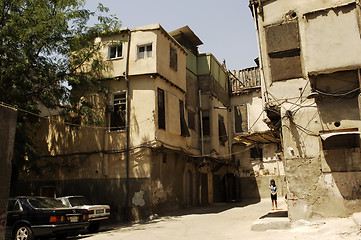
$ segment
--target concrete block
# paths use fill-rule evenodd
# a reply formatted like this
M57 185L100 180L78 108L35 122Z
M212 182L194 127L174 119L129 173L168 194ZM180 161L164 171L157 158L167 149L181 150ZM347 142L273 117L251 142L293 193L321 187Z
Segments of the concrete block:
M264 218L266 219L261 219L254 222L251 228L252 231L259 231L276 230L289 229L291 226L291 224L288 218Z
M352 216L353 219L356 225L358 230L360 231L361 229L361 212L357 212L359 213L354 213Z

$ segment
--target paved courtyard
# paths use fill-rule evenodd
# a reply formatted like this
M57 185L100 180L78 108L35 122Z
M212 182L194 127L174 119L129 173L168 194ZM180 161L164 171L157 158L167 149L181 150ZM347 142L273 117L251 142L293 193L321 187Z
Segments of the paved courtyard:
M191 209L172 213L168 216L164 216L150 222L142 224L110 226L104 226L101 232L94 235L85 235L77 237L78 239L89 240L118 240L122 239L131 240L144 240L155 239L159 240L194 239L220 240L233 239L265 239L270 240L274 239L281 240L300 239L304 240L313 239L323 239L332 240L334 239L361 240L361 233L358 232L355 224L351 218L325 219L311 222L301 221L295 223L288 229L275 229L263 231L252 231L251 228L255 221L265 221L271 224L278 221L287 222L286 213L286 205L282 199L279 211L270 211L271 207L270 200L265 199L260 202L255 203L249 202L220 204L216 204L208 207Z

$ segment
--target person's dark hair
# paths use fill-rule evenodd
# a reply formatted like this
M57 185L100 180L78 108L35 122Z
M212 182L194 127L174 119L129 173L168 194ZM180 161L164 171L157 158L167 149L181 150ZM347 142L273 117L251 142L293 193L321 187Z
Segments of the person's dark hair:
M276 185L275 182L274 178L273 180L272 178L270 181L271 185L273 182L275 186Z

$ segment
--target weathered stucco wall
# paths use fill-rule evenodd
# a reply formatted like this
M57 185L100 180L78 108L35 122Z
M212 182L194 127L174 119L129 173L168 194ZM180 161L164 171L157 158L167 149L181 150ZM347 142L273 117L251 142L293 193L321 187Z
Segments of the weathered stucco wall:
M186 98L185 104L187 112L187 121L191 137L186 138L187 146L189 151L197 152L199 156L200 150L200 132L199 109L199 96L197 80L196 80L192 78L187 75L186 82L187 85ZM189 121L189 113L193 113L194 115L194 128L191 128L191 125Z
M110 36L106 36L96 39L95 43L99 43L101 44L101 48L100 52L103 58L106 62L108 68L106 72L104 73L106 77L108 77L123 76L123 75L126 70L126 61L128 52L127 49L129 47L128 36L128 31L124 31L117 35ZM122 46L122 56L118 58L112 59L110 59L109 55L109 53L110 55L109 46L114 45L119 45L121 44Z
M164 143L168 144L172 146L176 146L177 149L181 148L186 149L186 137L181 136L181 128L179 102L181 99L185 103L185 94L160 78L156 78L156 88L160 88L164 90L165 100L165 129L156 129L156 138ZM184 113L185 119L187 119L187 113L185 108ZM157 113L154 114L157 116Z
M355 128L359 129L360 125L357 98L351 99L323 99L317 100L315 104L304 104L310 107L300 108L292 108L292 106L285 104L283 108L292 110L292 117L284 120L283 136L284 152L286 163L285 167L289 189L289 215L291 219L309 218L320 216L325 217L346 216L355 211L361 210L356 207L360 200L357 192L359 191L358 168L352 169L345 167L346 162L356 163L361 160L357 152L359 152L359 148L350 149L322 150L322 144L319 136L319 132L325 129L332 130ZM332 80L328 78L328 82L332 85ZM284 109L282 113L284 117L286 113ZM340 126L336 125L340 122Z
M161 213L187 206L189 207L198 205L199 174L196 170L196 166L191 163L188 163L185 155L167 150L163 152L155 153L155 156L152 161L152 177L151 181L152 193L152 208L155 213Z
M361 26L359 20L359 7L355 4L344 6L338 8L319 11L305 15L304 29L301 36L303 41L303 54L305 62L306 71L311 73L330 72L336 69L352 69L358 66L361 66L361 61L359 57L361 53L361 40L360 35Z
M142 27L133 29L132 30L131 37L130 56L129 75L133 75L153 73L157 73L157 59L158 55L157 42L157 33L159 30L155 29L159 26L152 25ZM152 55L150 58L138 59L138 46L143 46L152 44ZM154 29L152 30L146 30L148 29Z
M270 129L263 120L266 116L263 110L263 101L261 97L261 90L259 89L257 90L251 90L245 93L238 95L232 95L230 98L230 106L232 107L231 111L232 121L232 129L233 133L235 133L234 110L234 106L237 106L247 104L247 114L246 118L248 122L248 128L253 127L245 132L250 132L265 131Z
M238 165L239 173L241 184L242 197L246 199L255 198L269 198L270 196L268 186L269 188L269 182L272 178L276 180L276 184L279 189L279 197L286 195L285 173L284 170L283 161L278 157L277 150L277 143L271 143L267 144L258 145L258 147L262 148L263 156L262 160L258 158L256 159L251 157L250 146L245 146L233 145L232 149L232 153L235 157L236 165Z
M267 106L273 109L280 109L280 117L282 121L282 127L283 145L288 196L289 216L292 220L305 219L314 217L347 216L354 211L360 211L359 180L359 147L329 150L325 150L320 135L325 131L347 131L347 129L360 129L360 113L357 96L359 92L359 81L356 70L361 66L359 55L361 50L359 5L350 0L335 0L325 1L317 0L301 1L278 0L264 2L261 11L257 16L259 27L261 55L262 64L264 68L265 84L261 90L267 94ZM275 46L277 36L268 35L266 30L273 26L280 26L292 22L297 22L297 34L292 43L297 43L292 50L296 57L299 53L301 74L281 81L274 81L272 71L272 58L287 59L288 55L270 52L270 46ZM278 36L283 36L281 30Z
M210 127L211 131L210 140L210 152L214 152L216 153L215 158L218 154L221 159L228 159L230 158L229 153L229 145L230 141L229 138L231 133L230 131L230 127L231 125L229 121L229 114L228 110L224 109L217 109L213 107L225 108L224 107L223 103L216 98L215 97L211 97L211 103L210 103L212 107L210 110ZM223 146L221 143L219 139L219 132L218 117L219 115L223 117L227 135L228 140Z
M157 31L157 72L162 75L175 84L181 88L181 89L186 90L186 58L187 54L184 49L180 47L180 45L175 43L175 40L166 34L162 31ZM176 50L177 56L177 68L176 70L170 67L170 49L171 47Z
M281 22L286 14L291 10L295 11L299 17L303 15L302 14L314 11L320 9L324 9L346 4L355 1L349 0L326 0L328 1L320 0L307 0L307 4L304 2L299 1L281 0L274 1L269 1L263 4L263 8L264 16L263 25L268 25L273 24L277 22Z

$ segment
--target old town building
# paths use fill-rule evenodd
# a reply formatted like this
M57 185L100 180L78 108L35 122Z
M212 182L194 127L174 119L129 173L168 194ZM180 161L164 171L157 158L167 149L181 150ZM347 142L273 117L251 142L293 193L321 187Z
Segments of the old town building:
M360 0L310 0L306 1L288 0L251 0L250 5L256 25L259 43L262 96L267 114L265 121L271 126L281 124L281 140L285 165L289 213L290 220L305 219L316 217L334 217L345 216L361 210L360 206L361 190L360 125L360 106L359 102L361 57L361 29Z

